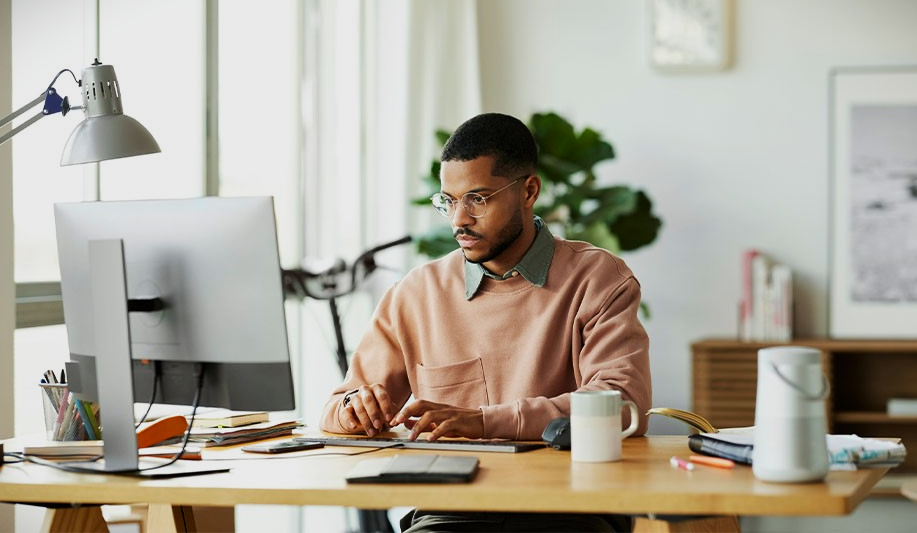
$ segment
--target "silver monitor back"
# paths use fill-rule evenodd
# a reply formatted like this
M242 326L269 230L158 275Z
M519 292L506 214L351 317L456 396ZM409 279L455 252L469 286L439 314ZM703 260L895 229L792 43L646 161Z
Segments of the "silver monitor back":
M94 339L89 280L88 240L117 238L123 240L129 299L160 297L166 305L163 311L130 314L133 359L232 363L289 361L289 354L283 304L283 293L272 198L225 198L211 197L191 199L70 203L55 205L65 319L71 353L90 355L94 353Z
M284 300L272 198L210 198L55 204L55 211L64 311L70 349L70 389L84 400L99 401L103 417L104 463L95 468L111 472L138 472L138 463L132 404L136 401L188 404L197 398L197 403L240 410L290 410L295 408L284 308ZM155 398L142 389L152 390L154 381L163 382Z

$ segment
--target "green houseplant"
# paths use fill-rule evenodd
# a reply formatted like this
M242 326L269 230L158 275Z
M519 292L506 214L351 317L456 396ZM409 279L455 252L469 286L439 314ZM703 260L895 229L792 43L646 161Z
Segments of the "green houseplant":
M534 211L549 224L553 231L569 239L586 241L615 253L633 250L653 243L663 223L652 211L652 202L645 192L623 185L598 186L594 167L601 162L615 158L613 146L598 132L588 127L577 133L571 123L556 113L534 113L528 123L539 148L539 162L538 174L542 181L542 191ZM441 256L458 247L448 226L438 228L416 239L419 253L431 257ZM430 173L424 178L431 188L430 194L440 189L440 163L437 159L432 163ZM448 140L451 132L440 130L434 132L441 146ZM428 195L413 202L418 205L429 205Z

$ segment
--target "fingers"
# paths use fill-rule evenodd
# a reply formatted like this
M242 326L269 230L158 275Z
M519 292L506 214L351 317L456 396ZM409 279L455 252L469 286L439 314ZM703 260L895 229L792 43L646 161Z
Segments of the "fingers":
M429 432L428 440L432 441L442 437L458 437L479 438L483 436L483 412L478 409L467 409L421 400L417 400L403 408L392 420L393 426L402 423L411 430L409 438L414 441L421 433Z
M420 433L421 433L434 423L433 412L446 406L423 400L417 400L404 406L391 420L392 426L396 426L402 424L411 431L409 438L414 441Z
M438 405L424 400L416 400L406 405L392 418L391 422L393 426L405 423L406 424L410 418L422 415L429 410Z
M367 386L362 386L350 396L350 401L344 409L350 414L350 420L344 424L349 426L350 430L362 429L367 435L372 436L379 432L387 429L392 418L393 406L390 398L384 387L378 384Z

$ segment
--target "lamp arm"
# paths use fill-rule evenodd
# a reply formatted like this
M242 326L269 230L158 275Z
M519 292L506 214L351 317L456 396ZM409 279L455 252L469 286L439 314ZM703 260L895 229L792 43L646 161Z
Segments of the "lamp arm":
M29 126L33 124L45 116L43 112L39 112L25 122L14 128L9 132L0 137L0 145L4 144L14 136Z
M68 98L61 98L54 87L50 87L44 92L32 101L0 120L0 127L4 126L20 115L24 113L30 108L44 101L43 109L38 113L30 118L26 121L0 137L0 146L23 130L36 122L45 116L58 113L67 114L71 108L69 104Z
M0 127L4 126L25 112L30 108L36 105L44 100L46 95L44 91L37 98L0 120Z

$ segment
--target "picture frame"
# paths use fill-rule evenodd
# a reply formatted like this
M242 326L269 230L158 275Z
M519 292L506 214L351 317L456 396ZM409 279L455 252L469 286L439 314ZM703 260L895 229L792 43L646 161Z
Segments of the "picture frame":
M917 65L909 66L835 68L830 73L829 89L830 183L830 247L829 335L834 338L895 339L917 339Z

